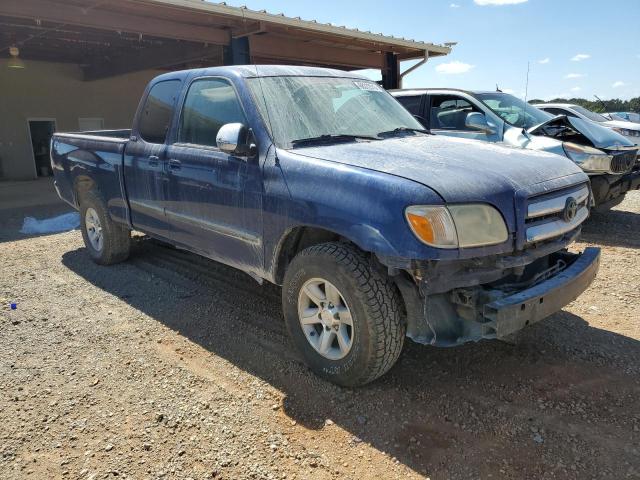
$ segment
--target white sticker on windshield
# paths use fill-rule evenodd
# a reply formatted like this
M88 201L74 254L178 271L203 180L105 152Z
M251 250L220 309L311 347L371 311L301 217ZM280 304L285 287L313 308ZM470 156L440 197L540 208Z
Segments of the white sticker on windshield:
M382 89L379 85L373 82L354 80L353 82L355 86L359 88L360 89L370 91L381 91Z

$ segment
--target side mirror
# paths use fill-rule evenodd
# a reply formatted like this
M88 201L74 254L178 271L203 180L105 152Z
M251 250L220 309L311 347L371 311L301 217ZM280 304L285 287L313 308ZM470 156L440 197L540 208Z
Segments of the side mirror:
M255 150L255 146L250 140L252 136L246 126L240 123L230 123L222 126L219 130L216 137L216 142L217 146L221 151L231 155L244 156L251 156Z
M467 114L465 121L465 127L469 128L483 132L489 134L495 133L495 128L489 125L484 114L477 112L471 112Z

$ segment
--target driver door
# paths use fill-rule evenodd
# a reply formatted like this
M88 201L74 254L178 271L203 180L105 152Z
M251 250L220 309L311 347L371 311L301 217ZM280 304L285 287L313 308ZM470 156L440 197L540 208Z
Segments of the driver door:
M431 95L427 113L429 116L430 131L435 134L461 138L475 139L485 141L496 142L501 141L501 135L496 125L491 125L489 118L487 118L489 125L495 127L494 132L490 133L479 131L470 127L466 126L466 118L469 113L477 112L485 116L485 112L463 97L449 94L444 94L440 95Z
M260 166L257 161L234 156L220 150L215 143L219 128L228 123L241 123L248 125L244 111L235 89L229 80L217 77L196 78L188 89L181 114L176 141L167 148L167 199L165 210L172 229L172 239L194 251L221 262L249 271L260 271L263 266L262 255L262 185Z

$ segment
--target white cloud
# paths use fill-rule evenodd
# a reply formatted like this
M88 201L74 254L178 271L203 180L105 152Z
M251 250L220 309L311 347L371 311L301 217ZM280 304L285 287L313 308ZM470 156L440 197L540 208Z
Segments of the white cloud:
M529 0L474 0L474 3L480 6L491 6L510 5L519 4L527 2Z
M575 86L577 87L572 87L570 90L573 92L578 92L582 90L581 87Z
M617 81L612 84L613 89L614 88L617 88L622 87L628 85L625 82L621 81Z
M568 79L573 79L582 78L586 76L585 74L575 73L569 73L563 78Z
M571 58L571 61L575 61L576 62L588 59L592 56L588 54L579 53L581 54L576 54L575 56Z
M455 3L451 3L450 6L450 8L460 8L460 5Z
M538 61L539 64L548 64L550 62L550 58L548 57L545 58Z
M462 62L458 61L450 61L452 62L440 64L435 67L436 72L443 74L462 74L468 72L476 66Z
M515 92L513 89L507 88L503 88L501 89L503 93L512 94L516 93Z

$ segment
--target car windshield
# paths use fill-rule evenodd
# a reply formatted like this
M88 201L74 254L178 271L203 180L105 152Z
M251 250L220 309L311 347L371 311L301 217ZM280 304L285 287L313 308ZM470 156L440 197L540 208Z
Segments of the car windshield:
M496 93L484 93L476 95L481 101L504 121L509 124L519 128L532 127L552 119L554 116L537 108L514 96L506 93L494 92Z
M571 109L584 116L588 118L589 120L597 122L605 122L609 120L602 115L598 114L578 105L572 105Z
M640 123L640 114L631 112L611 112L610 115L616 118L611 118L614 120L622 120L630 122L639 123Z
M405 134L414 130L423 130L422 125L389 94L374 82L362 79L330 77L291 76L248 78L248 84L265 123L270 130L275 143L279 148L288 148L312 144L305 140L316 139L329 142L384 137L379 134Z

